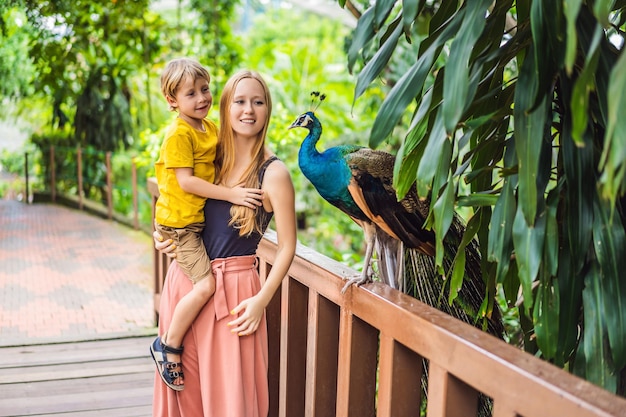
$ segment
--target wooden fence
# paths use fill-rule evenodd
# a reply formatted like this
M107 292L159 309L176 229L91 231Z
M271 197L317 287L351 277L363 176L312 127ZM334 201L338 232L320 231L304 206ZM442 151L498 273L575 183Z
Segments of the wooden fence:
M270 360L269 373L271 401L270 417L316 416L359 417L419 417L423 394L421 383L424 359L428 365L428 378L426 416L431 417L476 416L480 393L493 400L493 417L555 417L626 416L626 399L614 395L475 328L382 284L376 283L351 288L343 295L344 278L353 276L356 272L304 246L298 246L296 257L279 290L267 309ZM266 277L273 264L276 247L274 232L269 230L258 249L260 279ZM169 259L155 251L155 310L157 314L163 280ZM156 199L155 184L149 182L149 188Z
M148 230L150 226L140 225L139 192L137 185L138 181L137 167L134 159L129 160L130 176L130 184L131 188L129 193L132 199L132 210L130 215L122 214L115 211L114 191L115 185L112 164L112 152L95 151L99 156L103 156L104 161L101 174L104 178L103 190L104 188L103 204L94 201L84 194L84 181L83 168L86 151L79 146L75 148L60 148L67 153L75 153L75 165L74 169L62 165L58 166L57 158L60 152L58 147L49 146L47 163L49 172L48 183L44 184L46 191L40 194L32 200L48 199L53 202L58 202L99 215L105 218L123 223L137 230L141 229ZM75 196L58 191L59 178L57 176L58 171L62 173L64 178L74 184L76 189ZM29 174L30 170L28 153L24 154L24 173L26 201L30 201Z

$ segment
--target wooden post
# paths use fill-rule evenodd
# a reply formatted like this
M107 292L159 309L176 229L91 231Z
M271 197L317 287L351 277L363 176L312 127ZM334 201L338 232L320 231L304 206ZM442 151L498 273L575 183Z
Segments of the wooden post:
M24 153L25 159L25 165L24 169L25 179L25 200L28 205L30 203L29 194L29 181L28 170L29 172L28 165L28 153Z
M135 230L139 230L138 207L138 198L137 177L137 173L135 159L133 156L131 163L132 171L132 184L133 204L134 222L134 226Z
M77 175L78 189L79 209L82 210L83 208L83 189L82 166L82 150L79 144L77 148Z
M55 157L54 146L51 145L50 148L50 178L51 184L50 183L51 192L51 198L52 202L56 202L56 196L55 175Z
M113 216L112 201L112 185L111 162L111 153L110 151L106 153L106 172L107 194L108 220L111 220Z

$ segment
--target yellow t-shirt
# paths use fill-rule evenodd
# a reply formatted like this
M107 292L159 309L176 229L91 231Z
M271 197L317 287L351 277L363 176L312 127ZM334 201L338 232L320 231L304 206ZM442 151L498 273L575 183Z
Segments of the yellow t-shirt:
M217 126L211 121L204 119L203 122L206 132L200 132L193 128L182 119L176 118L172 126L168 129L161 147L159 157L155 165L156 177L160 194L156 204L155 219L159 224L175 228L181 228L193 223L204 222L204 210L205 198L183 191L178 184L174 168L192 168L194 176L213 183L215 179L215 172L214 161L216 153L217 137Z

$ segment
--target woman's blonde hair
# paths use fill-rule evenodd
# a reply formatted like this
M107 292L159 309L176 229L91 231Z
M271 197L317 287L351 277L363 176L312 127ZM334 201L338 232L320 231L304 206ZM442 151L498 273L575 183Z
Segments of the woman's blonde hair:
M264 91L267 109L265 123L258 135L253 151L253 161L239 180L245 188L260 188L258 175L265 160L265 142L272 109L271 96L267 84L259 73L249 70L242 70L231 76L223 88L219 106L220 118L220 124L217 154L215 162L217 170L216 184L218 184L231 173L235 164L235 149L233 129L230 120L230 107L238 84L241 80L250 78L259 81ZM248 236L254 231L261 233L260 226L256 221L256 210L234 204L231 209L231 219L229 224L239 229L240 236Z
M201 78L210 83L210 75L207 69L202 66L198 61L190 58L179 58L171 60L167 63L165 68L162 73L160 78L162 95L167 98L175 99L176 95L181 84L185 80L190 79L194 81ZM169 110L175 110L170 105Z

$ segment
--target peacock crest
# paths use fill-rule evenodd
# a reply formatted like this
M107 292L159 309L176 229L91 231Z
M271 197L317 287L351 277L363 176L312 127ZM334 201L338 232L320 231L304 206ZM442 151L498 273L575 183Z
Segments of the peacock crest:
M326 95L317 91L313 91L310 93L311 99L311 111L316 111L317 109L325 99Z

